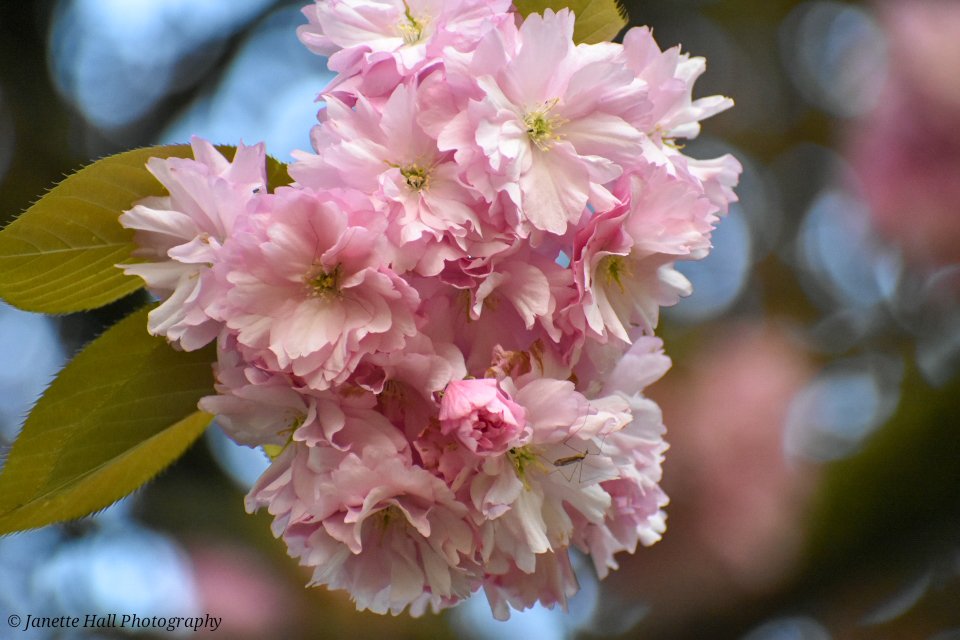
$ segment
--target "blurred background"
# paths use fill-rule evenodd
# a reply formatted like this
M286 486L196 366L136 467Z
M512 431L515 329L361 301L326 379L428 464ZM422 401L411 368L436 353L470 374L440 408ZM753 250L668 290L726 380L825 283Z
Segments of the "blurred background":
M260 453L234 446L212 429L172 468L144 489L93 518L0 539L0 613L60 616L102 612L223 616L220 638L591 638L801 640L860 638L959 640L960 628L960 1L841 2L830 0L646 0L627 4L632 24L650 24L659 43L708 57L708 71L695 87L697 97L721 92L736 99L736 108L705 123L703 136L687 145L689 155L708 158L730 151L744 162L739 202L714 234L715 249L707 260L682 266L697 291L666 314L660 330L675 367L650 393L663 406L670 444L663 483L672 500L665 540L628 558L601 584L582 561L582 590L567 612L534 610L497 624L481 596L445 614L414 620L357 613L345 594L303 588L307 577L269 534L269 517L245 515L241 496L267 463ZM318 106L313 99L331 75L294 37L304 0L63 0L0 3L0 222L6 223L60 178L93 159L141 145L186 141L194 133L224 144L266 142L269 153L286 162L292 149L306 148ZM28 408L70 354L143 300L130 298L90 314L47 319L0 305L0 454L9 447ZM17 633L17 637L93 638L113 636L88 632L56 635Z

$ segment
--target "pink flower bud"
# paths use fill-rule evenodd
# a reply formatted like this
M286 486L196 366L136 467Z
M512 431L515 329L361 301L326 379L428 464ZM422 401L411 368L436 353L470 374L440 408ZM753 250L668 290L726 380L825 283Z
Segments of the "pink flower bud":
M497 381L492 379L470 379L451 382L447 387L441 402L439 417L443 434L455 433L458 439L474 453L485 456L500 455L525 441L529 435L526 425L524 409L510 398L498 385Z

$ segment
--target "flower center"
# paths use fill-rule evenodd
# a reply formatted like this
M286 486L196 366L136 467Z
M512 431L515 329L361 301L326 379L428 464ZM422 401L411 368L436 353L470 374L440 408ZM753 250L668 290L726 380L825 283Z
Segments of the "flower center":
M376 524L383 534L395 523L402 523L407 520L401 510L395 505L391 505L386 508L381 510L377 514Z
M413 164L400 168L401 174L405 180L408 187L412 190L418 192L428 188L430 175L429 169L422 167L417 164Z
M543 463L539 461L537 453L529 445L518 447L513 447L507 451L507 456L514 467L518 477L526 488L529 488L529 482L526 476L527 469L531 466L542 469Z
M560 118L550 116L550 111L558 104L559 99L555 99L545 103L541 108L527 113L522 117L528 137L541 150L548 150L553 142L561 138L553 130L563 122Z
M404 1L404 17L397 25L397 30L405 45L410 46L415 45L423 39L428 20L424 17L415 17L406 1Z
M629 275L629 267L624 257L619 255L609 255L601 259L599 266L599 273L603 275L608 283L616 283L622 293L626 293L623 283L623 277Z
M340 283L342 275L342 267L339 263L332 271L327 271L322 267L318 265L310 272L305 277L305 281L310 290L310 296L315 297L326 298L332 296L338 295L340 290Z

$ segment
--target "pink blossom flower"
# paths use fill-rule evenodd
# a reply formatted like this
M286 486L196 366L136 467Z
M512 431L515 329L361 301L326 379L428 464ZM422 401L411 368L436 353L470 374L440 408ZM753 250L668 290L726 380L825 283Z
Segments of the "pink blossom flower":
M518 610L529 609L538 603L549 608L559 605L566 611L568 599L579 591L579 586L567 553L546 553L538 556L535 569L530 572L521 571L514 565L501 572L488 575L484 581L483 587L494 616L498 620L508 620L511 608Z
M938 267L960 262L960 222L956 206L960 193L960 183L956 178L960 164L960 94L951 77L960 61L956 35L960 26L960 10L955 3L914 1L880 3L880 19L889 39L889 71L885 86L875 108L858 122L849 141L848 151L858 183L856 187L865 199L877 230L889 241L899 246L908 260L915 265Z
M521 446L527 435L524 409L514 402L499 389L496 380L488 379L455 380L447 386L442 399L439 414L441 429L444 434L455 433L464 446L480 456L503 455L510 447Z
M691 293L690 283L671 266L676 259L695 259L705 256L710 246L710 236L717 210L696 183L670 175L664 167L650 166L645 171L627 176L621 182L623 204L594 216L578 234L574 246L573 265L579 298L569 309L574 326L581 324L581 314L587 330L603 341L609 334L629 344L631 329L635 327L650 334L657 325L660 307L675 304L679 297Z
M643 336L636 341L608 375L603 391L607 402L616 396L627 401L631 417L629 424L609 434L603 441L604 455L609 456L620 471L620 477L602 482L601 486L611 497L611 507L606 516L604 526L588 526L581 528L577 544L589 552L599 577L604 578L610 569L619 568L613 555L623 551L634 553L638 543L648 546L658 542L666 529L666 515L663 509L669 500L660 486L664 456L667 446L663 438L665 431L661 410L656 403L642 395L643 390L664 375L672 364L663 352L663 344L658 338Z
M289 173L301 185L315 190L346 186L374 196L391 221L387 233L398 248L427 236L428 246L440 244L431 254L450 259L466 254L458 246L469 231L478 229L478 197L457 180L458 167L449 153L442 153L437 149L435 140L428 136L417 122L417 90L414 86L400 85L379 110L362 95L351 108L335 98L328 98L322 124L314 129L312 136L317 155L295 152L297 162L290 166ZM444 261L424 261L419 257L405 262L422 265L419 270L425 275L436 275ZM418 244L411 250L422 255L424 245Z
M514 444L504 456L486 458L471 482L470 494L474 507L483 518L480 524L491 541L486 549L484 559L488 566L505 563L527 573L535 571L538 557L546 552L563 553L574 533L573 513L581 521L601 526L611 501L599 482L618 477L619 472L602 452L602 439L630 422L629 411L625 403L602 408L587 401L569 381L541 378L532 372L516 381L504 379L499 383L524 410L530 435L526 442Z
M650 105L649 111L644 114L646 121L642 124L638 123L644 133L655 134L659 139L694 138L700 133L699 121L733 107L733 100L722 96L713 96L692 100L692 91L695 81L706 69L706 59L680 53L680 46L662 52L648 27L639 27L628 30L623 39L623 55L627 65L648 88L646 95Z
M340 452L327 447L312 447L294 444L279 457L248 495L247 504L251 511L265 505L274 517L274 533L284 538L291 554L314 569L312 583L349 591L358 608L397 614L408 607L413 615L422 614L428 605L436 609L455 603L475 590L478 580L472 558L476 545L473 529L464 518L466 511L442 481L411 463L408 456L386 455L368 450L361 454Z
M143 202L123 217L150 263L126 266L166 300L151 316L151 330L192 349L219 335L215 394L200 400L236 441L280 451L246 498L247 510L268 509L274 533L312 574L311 583L348 591L362 610L417 614L450 606L483 587L498 619L534 604L563 606L578 587L569 559L571 546L591 555L600 577L618 566L617 554L656 542L664 532L666 496L660 487L665 431L659 406L643 394L671 366L654 331L660 309L690 291L673 264L707 255L714 223L727 211L741 168L732 155L700 161L684 156L674 139L698 135L700 120L731 106L720 96L693 100L692 87L705 64L674 49L661 52L647 29L629 31L624 44L574 45L574 15L567 9L519 19L507 0L318 0L304 10L309 20L298 35L340 74L323 95L327 105L311 135L314 153L298 153L289 173L297 183L264 194L263 149L241 147L231 165L207 143L194 141L196 160L152 161L151 168L172 195Z
M321 391L346 380L365 354L398 350L417 331L415 314L419 301L418 293L388 267L390 256L374 217L365 218L359 203L333 193L316 194L305 190L283 189L266 199L259 215L250 219L250 228L237 237L225 265L225 278L230 284L219 312L229 329L237 333L237 342L252 355L263 359L271 368L298 376L310 387Z
M467 375L463 355L455 345L431 340L422 332L407 340L403 350L387 353L372 354L361 363L352 379L353 383L376 395L377 409L412 440L421 436L436 419L438 408L437 398L451 381L462 379Z
M167 158L151 158L146 166L169 192L168 196L146 198L120 216L121 225L134 230L138 247L133 256L148 260L142 263L122 265L125 273L143 278L149 290L164 301L148 316L148 332L164 336L174 344L186 350L196 350L215 338L222 326L207 314L206 305L220 293L209 268L220 261L222 247L231 235L235 222L248 209L258 192L266 188L264 145L260 144L250 147L239 145L233 161L228 161L208 142L195 137L192 142L195 159Z
M557 13L547 10L544 15L530 14L515 35L493 31L486 35L466 68L447 71L476 78L474 94L439 132L439 149L456 151L456 159L464 168L465 178L491 202L502 191L519 210L523 220L536 229L560 235L580 219L591 196L608 204L613 201L602 187L622 173L621 165L634 161L643 136L630 122L645 103L641 85L634 83L634 74L624 65L597 59L575 46L572 39L574 15L566 9ZM452 82L466 83L455 77Z
M691 139L697 137L701 128L700 121L733 107L733 101L729 98L717 95L696 99L692 98L693 85L706 69L705 59L681 53L679 46L665 51L660 50L649 28L639 27L628 30L623 39L622 59L646 88L646 96L651 107L640 120L631 122L648 136L643 145L645 162L670 165L670 172L694 179L722 215L727 212L729 204L738 200L732 188L737 184L742 167L732 155L726 154L717 158L704 160L691 158L683 154L675 141L682 138Z
M406 457L410 450L409 442L403 432L378 410L376 398L372 394L354 392L339 394L327 392L318 395L313 401L316 407L316 419L304 422L291 436L293 441L302 442L310 446L324 446L359 455L374 454L388 456L399 453Z
M638 543L648 546L660 541L666 530L666 514L663 509L668 503L668 497L656 483L651 486L630 477L622 477L603 482L601 486L611 498L611 505L602 527L588 524L580 528L576 544L589 554L598 577L603 580L611 571L620 568L615 555L622 552L632 554L636 551Z
M329 57L328 67L340 74L331 89L358 74L392 78L397 82L448 46L461 50L470 50L487 30L510 18L511 3L507 0L318 0L302 10L309 23L298 28L298 37L313 52Z
M472 256L448 263L440 277L461 290L466 299L467 317L472 323L486 317L483 329L518 327L509 331L494 330L488 337L501 341L505 332L520 336L533 336L532 331L536 325L555 343L562 337L555 320L562 301L566 300L572 277L570 270L557 264L555 260L533 251L521 241L515 240L513 246L504 248L498 253L488 257ZM487 351L482 354L485 365L491 353ZM514 348L523 348L528 345L511 345Z
M217 416L217 422L229 436L237 442L248 446L283 445L288 441L295 429L304 424L309 424L318 417L314 400L298 392L287 374L273 373L244 360L233 335L223 333L218 343L218 357L214 367L217 395L203 397L199 403L199 409Z

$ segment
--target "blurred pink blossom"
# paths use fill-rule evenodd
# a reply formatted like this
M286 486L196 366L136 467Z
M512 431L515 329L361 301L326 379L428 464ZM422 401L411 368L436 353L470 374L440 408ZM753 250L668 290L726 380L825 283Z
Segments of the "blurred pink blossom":
M893 242L901 246L909 259L915 263L935 265L960 261L960 178L960 84L955 80L960 66L960 3L932 0L898 0L880 3L880 16L889 39L889 74L886 87L874 111L866 116L850 141L849 153L864 196L872 211L877 229Z
M232 638L261 638L267 636L284 636L284 629L292 630L295 608L296 594L290 593L289 582L272 570L269 564L245 548L218 541L215 545L208 543L194 544L190 551L195 581L201 606L206 613L223 619L218 634L228 634Z
M746 324L721 330L697 352L695 361L678 363L676 371L652 389L670 427L671 455L664 469L663 487L670 495L671 534L645 554L624 559L622 571L611 576L610 593L629 585L631 597L651 607L646 624L651 627L678 621L712 609L723 609L762 593L787 577L798 557L804 537L803 519L816 477L812 469L798 466L783 456L783 427L789 403L814 372L807 356L783 329L768 325Z

